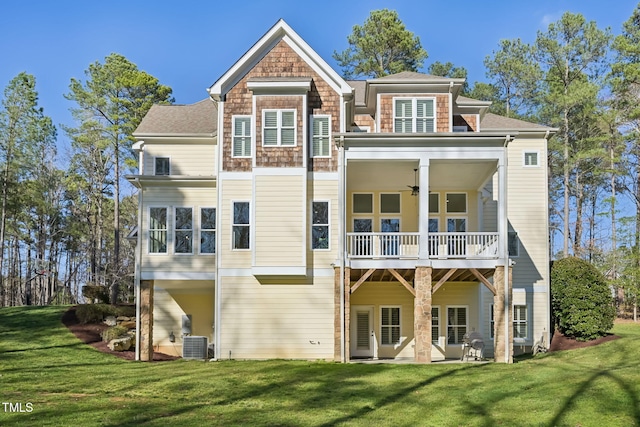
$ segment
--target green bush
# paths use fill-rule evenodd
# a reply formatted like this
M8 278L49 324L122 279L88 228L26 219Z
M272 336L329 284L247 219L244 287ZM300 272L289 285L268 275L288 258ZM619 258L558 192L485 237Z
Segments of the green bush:
M565 335L581 341L588 341L605 335L612 328L615 317L615 310L610 289L601 273L592 265L586 261L573 257L568 257L554 262L551 274L551 298L552 308L557 328Z
M104 330L101 334L103 341L108 342L114 339L122 337L126 335L129 329L120 325L116 325Z
M107 316L111 315L115 315L115 307L107 304L83 304L77 306L76 311L76 316L79 322L83 324L97 323L101 323Z
M117 316L135 317L136 315L136 310L134 305L124 305L120 306L116 306L114 315Z

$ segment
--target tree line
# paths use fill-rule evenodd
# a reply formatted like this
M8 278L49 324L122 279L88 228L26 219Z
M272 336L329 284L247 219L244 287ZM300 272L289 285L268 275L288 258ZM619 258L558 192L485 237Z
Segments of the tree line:
M121 185L123 172L137 166L131 148L133 131L153 103L172 103L172 90L119 54L113 54L85 70L85 80L71 79L66 98L74 102L74 125L61 127L71 140L71 153L66 170L59 167L56 161L57 129L39 106L34 76L22 72L5 87L0 114L0 306L77 301L81 289L108 289L108 300L115 301L130 298L133 276L133 248L122 233L136 226L136 199L122 196ZM578 14L567 12L537 35L531 45L519 39L500 40L495 50L484 59L486 81L464 84L464 96L492 102L491 112L553 127L559 130L549 142L549 212L552 259L575 255L594 264L635 303L640 277L640 73L640 4L621 28L619 36ZM428 55L417 36L407 30L396 12L386 9L373 11L362 25L355 25L347 38L348 48L333 55L345 78L370 78L399 72L421 70ZM450 62L432 62L426 72L444 77L467 78L467 70Z
M88 298L114 302L132 300L134 248L121 231L133 229L137 223L137 200L131 196L122 196L121 185L124 171L136 167L136 160L131 149L133 132L153 103L170 103L172 90L119 54L112 54L103 61L90 64L85 73L86 80L71 79L66 98L74 102L72 110L75 125L60 127L69 136L71 147L67 168L59 168L56 146L58 131L38 103L35 76L23 72L14 77L5 88L0 109L0 306L37 305L78 302L84 288Z

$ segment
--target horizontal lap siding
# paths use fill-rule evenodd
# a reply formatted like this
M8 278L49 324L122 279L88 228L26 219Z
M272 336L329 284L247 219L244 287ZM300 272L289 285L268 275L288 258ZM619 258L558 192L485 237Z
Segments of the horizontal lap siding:
M306 182L303 176L259 176L255 176L255 266L304 266L306 245L305 226Z
M252 180L237 180L225 179L221 184L222 198L218 213L220 216L219 245L218 252L220 255L220 262L219 267L224 268L251 268L251 250L231 250L232 221L232 205L233 201L251 201L252 193ZM252 205L250 209L255 209Z
M154 292L154 326L153 337L154 347L173 353L181 354L182 346L182 316L189 313L192 317L192 336L206 336L210 343L213 338L213 305L214 301L213 290L184 293L180 290L168 290L162 288L162 281L156 281ZM172 331L175 337L175 343L169 342L169 336ZM185 289L189 287L189 281L184 282Z
M322 268L330 268L331 264L335 262L339 255L339 219L338 188L338 181L308 181L307 187L309 203L308 207L309 211L307 217L307 230L308 242L311 238L311 201L329 201L330 207L330 245L329 250L307 250L307 263L309 267ZM311 248L309 243L306 248Z
M484 331L484 323L480 317L480 309L481 303L479 299L480 292L478 283L465 283L447 282L433 295L432 306L440 306L440 330L441 342L447 358L457 358L461 356L461 344L447 344L447 306L467 306L467 310L468 332L474 330L481 333L486 344L490 339L490 334L488 329Z
M401 342L399 346L383 346L379 344L378 349L378 357L389 358L389 357L406 358L414 357L414 297L405 287L398 282L365 282L351 295L350 302L351 306L362 305L370 305L374 306L374 329L377 343L381 343L380 331L381 321L380 306L401 306L401 325L400 329L401 337ZM351 328L355 328L355 322L352 318Z
M287 284L262 284L252 277L220 277L221 289L221 356L226 359L231 351L231 357L241 359L293 358L314 359L333 359L333 321L334 317L333 294L333 277L314 278L313 283L304 282L297 284L288 279Z
M511 228L518 233L520 244L518 258L514 258L516 264L513 269L513 287L534 286L548 286L548 270L549 266L548 245L547 175L546 170L546 153L544 140L538 139L516 139L509 145L508 152L509 171L508 182L508 217ZM523 167L523 151L539 151L540 167Z
M198 255L199 241L200 207L216 207L217 197L215 188L176 188L156 187L154 188L144 188L143 193L142 228L142 266L141 271L158 273L163 272L215 272L215 257L211 255ZM173 239L175 207L191 207L193 211L194 241L194 253L189 255L181 254L177 255L173 254L174 239ZM168 254L149 254L148 249L149 207L168 207Z
M190 144L186 143L178 144L164 144L145 143L143 175L154 175L155 156L170 157L170 167L171 175L211 176L216 174L216 146L213 142L210 144Z

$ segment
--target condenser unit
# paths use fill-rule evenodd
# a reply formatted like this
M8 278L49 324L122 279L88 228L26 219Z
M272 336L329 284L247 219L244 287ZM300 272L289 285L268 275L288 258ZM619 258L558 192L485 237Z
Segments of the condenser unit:
M207 337L203 336L183 336L183 359L198 359L202 360L207 359L208 349L207 341Z

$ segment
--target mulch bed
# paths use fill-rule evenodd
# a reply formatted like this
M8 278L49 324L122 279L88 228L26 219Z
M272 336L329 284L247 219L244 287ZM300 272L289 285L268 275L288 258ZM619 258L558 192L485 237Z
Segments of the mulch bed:
M549 348L549 352L565 350L569 350L579 348L583 348L593 346L620 338L619 336L612 334L607 334L606 336L598 338L594 340L588 341L577 341L576 339L567 337L560 332L556 331L553 336L550 347Z
M76 316L75 307L72 307L62 315L62 322L78 339L87 344L102 352L107 353L126 360L135 360L135 353L133 350L118 352L110 350L107 345L107 342L102 341L101 333L109 327L105 324L80 324ZM168 361L177 359L180 357L173 356L158 352L154 352L153 361Z
M109 327L105 324L80 324L76 316L75 307L71 307L68 311L63 314L62 321L65 326L79 339L83 342L102 352L107 353L126 360L135 360L135 354L133 350L120 352L113 351L108 348L106 342L102 341L101 333ZM561 333L556 331L553 336L549 350L549 352L575 349L593 346L620 338L619 336L611 334L599 338L594 340L583 342L565 336ZM153 361L168 361L180 358L155 351Z

